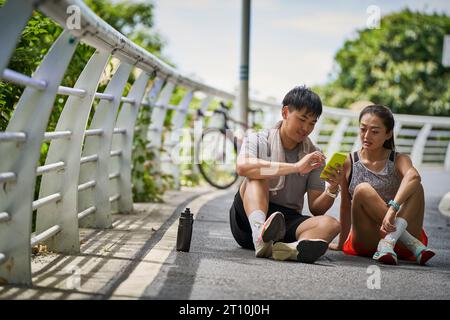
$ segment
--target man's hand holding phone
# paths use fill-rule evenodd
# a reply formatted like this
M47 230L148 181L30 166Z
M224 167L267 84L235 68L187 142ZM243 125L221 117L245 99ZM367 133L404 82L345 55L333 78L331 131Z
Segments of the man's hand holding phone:
M320 176L322 179L329 183L330 192L334 193L339 190L339 186L343 178L344 171L343 166L347 156L345 153L336 152L330 159Z

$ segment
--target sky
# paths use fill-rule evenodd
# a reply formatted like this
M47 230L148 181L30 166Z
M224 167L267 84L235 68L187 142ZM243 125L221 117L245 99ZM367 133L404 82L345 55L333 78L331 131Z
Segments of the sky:
M335 54L345 41L355 37L357 30L376 25L377 10L382 16L407 7L415 11L444 13L450 16L450 0L407 0L348 0L344 1L326 0L309 1L305 0L251 0L250 67L249 84L251 97L278 102L294 86L304 84L308 86L324 84L330 80L334 69L333 60ZM171 60L182 73L207 84L231 92L236 92L239 81L241 11L241 0L152 0L155 7L155 28L165 41L163 55Z

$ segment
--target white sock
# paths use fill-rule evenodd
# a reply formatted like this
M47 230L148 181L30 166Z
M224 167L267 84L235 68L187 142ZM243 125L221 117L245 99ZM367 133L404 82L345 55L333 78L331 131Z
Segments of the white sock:
M418 248L421 247L426 247L423 243L413 236L406 230L404 232L399 239L412 253L416 254Z
M394 246L406 229L408 224L406 220L398 216L395 220L394 224L396 228L396 231L387 234L384 239L390 242Z
M255 244L260 234L262 226L264 225L266 219L266 215L263 211L258 209L259 210L254 210L248 217L252 231L252 235L253 241Z

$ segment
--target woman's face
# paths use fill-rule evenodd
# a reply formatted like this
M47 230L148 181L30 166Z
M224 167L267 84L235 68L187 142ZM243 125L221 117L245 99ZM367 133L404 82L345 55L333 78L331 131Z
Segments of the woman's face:
M386 127L380 118L373 114L367 113L362 116L360 123L360 128L359 132L361 143L363 148L370 150L374 150L382 147L385 141L392 137L392 130L388 132Z

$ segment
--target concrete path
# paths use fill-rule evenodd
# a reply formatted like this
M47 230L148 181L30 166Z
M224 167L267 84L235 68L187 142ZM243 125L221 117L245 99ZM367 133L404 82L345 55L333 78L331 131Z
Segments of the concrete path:
M387 266L378 264L368 258L348 256L340 252L328 251L326 255L316 263L311 265L294 262L281 262L268 259L256 259L253 252L239 248L232 236L229 229L228 209L232 202L234 192L227 193L212 200L202 207L195 222L195 231L191 253L171 253L156 279L146 289L142 298L155 299L318 299L450 299L450 222L436 210L440 198L450 187L450 174L430 171L423 178L427 196L425 228L430 238L430 246L436 250L437 256L432 259L427 267L422 267L413 263L401 261L398 266ZM367 283L375 270L380 272L380 289L369 289ZM338 202L329 214L338 217ZM369 281L372 285L377 283Z
M382 266L367 258L348 256L340 252L330 251L313 265L254 258L254 252L240 248L232 237L229 227L228 211L236 190L220 191L208 188L189 189L178 192L171 191L165 195L166 204L135 204L135 213L128 215L114 215L114 228L109 230L83 229L81 235L83 242L80 255L66 256L51 253L34 257L32 265L34 287L30 288L11 286L0 286L0 299L212 299L272 299L276 300L293 299L450 299L450 219L440 214L437 209L440 198L450 190L450 173L429 170L422 172L426 195L426 213L425 228L430 238L430 246L438 252L426 268L402 260L399 266ZM175 251L176 236L179 213L187 206L196 214L191 249L189 253ZM376 282L370 281L378 272L380 276L379 288L368 289L368 281L376 286ZM329 213L338 217L338 201Z

